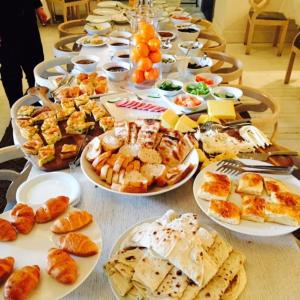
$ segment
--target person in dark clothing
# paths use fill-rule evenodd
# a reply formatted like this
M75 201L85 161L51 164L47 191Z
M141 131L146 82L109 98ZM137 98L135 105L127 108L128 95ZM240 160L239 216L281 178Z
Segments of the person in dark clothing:
M24 71L29 87L33 87L35 82L34 77L33 70L36 65L44 60L43 50L36 17L37 16L42 24L47 23L47 17L41 4L40 0L18 0L12 1L10 0L5 2L5 8L1 9L0 14L0 57L1 71L0 69L2 83L11 107L17 99L23 96L22 77L22 71ZM11 15L12 10L15 13Z

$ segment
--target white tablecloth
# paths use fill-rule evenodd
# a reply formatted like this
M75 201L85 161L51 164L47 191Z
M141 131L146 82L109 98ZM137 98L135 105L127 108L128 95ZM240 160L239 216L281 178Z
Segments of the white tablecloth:
M179 212L194 212L201 215L201 222L214 228L230 242L238 250L243 252L247 256L246 269L248 280L247 286L240 299L245 300L293 300L300 299L299 279L300 275L300 252L295 239L291 234L285 236L270 238L258 238L234 233L224 229L213 222L202 213L194 200L192 190L192 180L176 190L154 197L134 197L122 196L97 188L87 180L78 167L73 174L82 187L82 200L79 207L90 211L101 228L103 236L103 250L101 258L94 271L80 287L63 299L74 300L92 300L97 299L110 300L114 299L106 276L103 271L103 265L107 260L114 244L123 232L136 223L148 218L159 216L169 209L173 209ZM34 168L31 173L30 178L42 172Z

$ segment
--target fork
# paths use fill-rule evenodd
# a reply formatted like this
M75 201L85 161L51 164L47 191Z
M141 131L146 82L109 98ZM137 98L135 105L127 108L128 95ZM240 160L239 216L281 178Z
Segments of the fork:
M213 121L209 121L205 123L201 126L201 130L202 129L206 131L210 130L215 131L220 130L224 130L232 128L238 128L247 125L251 125L251 123L249 121L241 122L235 124L229 125L222 125L217 123L211 122Z
M60 84L59 87L58 86L55 90L54 89L51 93L53 97L57 96L57 95L60 91L62 89L66 87L71 85L72 82L74 77L73 76L68 74L65 78L66 78L66 79L63 84Z

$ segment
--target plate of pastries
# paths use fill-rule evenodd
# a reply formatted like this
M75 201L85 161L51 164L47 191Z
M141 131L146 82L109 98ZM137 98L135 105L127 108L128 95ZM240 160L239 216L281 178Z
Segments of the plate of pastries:
M132 121L115 121L113 129L93 139L84 149L81 156L81 167L83 172L92 183L100 187L121 194L150 196L167 192L180 186L190 179L197 169L198 163L198 156L194 146L194 138L188 134L183 134L176 130L163 128L159 120L151 119L140 119Z
M82 149L82 144L86 143L94 137L113 127L114 120L99 102L90 98L87 94L81 94L79 88L73 87L68 87L59 97L59 102L52 111L49 107L43 106L36 106L36 103L28 104L23 103L23 97L20 103L16 103L15 115L13 115L13 122L14 134L23 151L36 166L45 171L53 171L68 168L69 164L74 158L79 157L79 153Z
M99 259L102 248L101 232L92 215L87 211L71 208L69 204L69 197L59 196L47 200L42 206L30 206L26 204L19 203L11 210L0 215L0 299L37 299L50 300L62 298L78 287L89 275L95 267Z
M185 300L196 299L222 299L233 300L238 298L245 288L247 283L247 277L244 265L246 258L243 254L233 249L232 245L214 230L201 226L199 215L191 213L177 214L174 210L169 210L162 217L144 221L136 225L127 231L119 238L112 251L109 259L103 266L116 299L181 299Z
M300 188L299 181L291 175L263 174L252 172L244 173L238 176L231 176L215 170L218 168L217 163L213 163L202 170L197 176L194 182L193 189L194 196L197 203L204 213L220 225L234 231L249 235L262 236L274 236L286 234L297 230L300 226ZM243 162L250 165L271 165L260 161L246 159L239 159Z

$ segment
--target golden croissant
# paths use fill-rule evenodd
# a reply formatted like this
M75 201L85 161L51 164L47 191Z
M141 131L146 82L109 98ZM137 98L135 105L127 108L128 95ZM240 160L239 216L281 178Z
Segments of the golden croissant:
M5 257L7 258L0 259L0 284L6 281L6 280L10 275L12 272L14 267L14 263L15 261L13 257Z
M71 284L75 282L78 276L77 267L75 260L66 252L65 251L60 249L53 248L49 250L47 258L47 270L48 274L58 281L65 284Z
M75 232L71 232L64 236L60 237L59 242L59 247L69 253L79 256L85 257L94 255L98 253L98 246L87 236L83 234Z
M36 264L32 266L26 266L13 272L10 276L6 282L4 286L4 299L9 300L25 300L30 293L36 288L39 282L40 278L40 268Z
M13 225L8 221L0 218L0 241L12 241L16 239L17 237L17 232Z
M64 196L57 196L59 197L49 199L46 203L42 204L44 205L36 211L36 222L39 223L45 223L50 221L54 219L60 215L65 212L68 207L69 203L69 198Z
M92 215L87 212L88 211L73 210L66 215L58 219L52 224L51 228L50 228L52 232L60 234L75 231L84 227L91 223L93 219Z
M35 214L32 208L29 206L25 204L20 203L15 206L11 212L11 216L13 216L15 220L12 224L13 224L17 231L23 234L28 234L32 229L34 225L35 221Z

